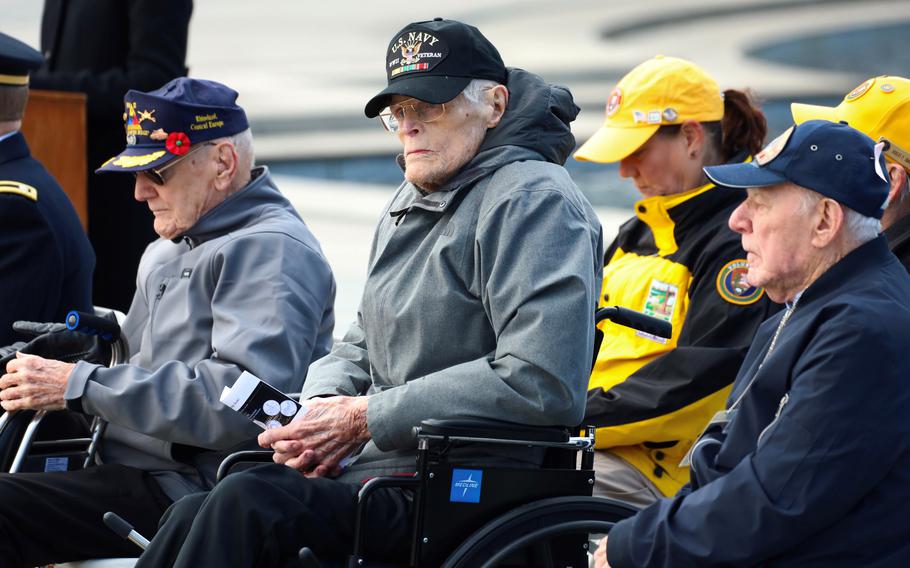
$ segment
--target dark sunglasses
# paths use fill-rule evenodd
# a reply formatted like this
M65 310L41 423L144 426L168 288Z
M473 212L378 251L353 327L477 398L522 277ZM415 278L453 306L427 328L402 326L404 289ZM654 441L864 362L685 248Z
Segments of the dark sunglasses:
M165 185L168 180L164 172L176 165L197 151L207 146L216 145L216 143L212 141L199 144L192 148L185 154L169 162L158 168L150 168L143 170L132 172L137 179L139 175L143 175L156 185L161 186Z

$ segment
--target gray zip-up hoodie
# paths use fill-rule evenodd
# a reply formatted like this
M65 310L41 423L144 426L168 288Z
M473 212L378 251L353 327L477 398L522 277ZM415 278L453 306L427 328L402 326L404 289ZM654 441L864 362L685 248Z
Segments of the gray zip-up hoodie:
M415 445L412 428L427 418L492 418L531 425L576 425L582 420L593 346L593 313L601 285L602 231L595 213L562 166L575 143L568 125L578 112L569 92L519 69L509 71L510 102L500 124L488 133L478 154L440 190L424 196L411 183L403 182L387 207L376 230L358 320L328 356L312 364L302 397L370 394L367 419L372 438L343 480L355 481L371 475L414 469Z
M301 388L309 363L328 352L332 341L335 282L317 241L289 203L274 186L266 168L256 168L251 183L200 218L192 228L175 241L160 239L148 246L140 263L135 296L123 328L133 354L128 364L111 368L80 362L71 374L65 395L69 406L110 421L100 452L101 462L125 464L153 472L167 494L175 499L189 492L209 488L220 458L242 444L254 447L259 428L218 400L224 386L231 386L244 370L264 378L278 389L293 393Z

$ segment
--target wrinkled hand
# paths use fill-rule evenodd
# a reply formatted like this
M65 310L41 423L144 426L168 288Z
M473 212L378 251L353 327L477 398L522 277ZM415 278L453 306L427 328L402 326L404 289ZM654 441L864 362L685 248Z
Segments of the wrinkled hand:
M68 379L75 365L17 352L16 358L7 363L6 374L0 376L0 406L7 411L28 409L39 410L60 410L65 408L64 395Z
M0 347L0 376L6 372L6 364L10 361L16 359L16 353L28 345L24 342L19 341L7 346Z
M336 476L341 473L340 461L370 439L366 417L368 397L335 396L306 401L307 411L303 417L285 426L264 431L257 439L261 447L274 449L273 461L298 470L310 477Z
M606 536L598 542L597 548L593 556L595 564L594 563L595 568L610 568L610 565L607 560L607 543L608 537Z

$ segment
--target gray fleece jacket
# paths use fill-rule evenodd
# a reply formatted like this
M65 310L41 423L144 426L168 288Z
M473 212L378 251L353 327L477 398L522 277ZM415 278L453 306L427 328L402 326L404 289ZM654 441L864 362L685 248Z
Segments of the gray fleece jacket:
M151 471L171 498L210 487L219 461L230 451L254 444L260 428L219 401L223 387L232 385L244 370L264 378L284 392L299 392L310 363L329 351L332 340L335 282L317 241L289 203L274 186L266 168L256 168L251 183L200 218L192 228L175 241L160 239L148 246L140 262L134 299L123 327L132 355L129 364L108 368L80 361L71 375L65 394L68 406L110 421L100 452L100 462L124 464Z
M416 444L412 428L427 418L492 418L531 425L576 425L582 420L593 346L593 313L601 285L602 231L594 211L562 166L575 143L568 125L578 112L567 89L548 85L536 76L514 68L509 74L510 103L499 125L488 133L478 154L438 191L425 196L407 181L400 186L382 216L374 236L367 278L357 320L329 355L311 365L302 398L340 394L370 396L367 419L372 438L342 480L357 481L367 476L414 469ZM533 454L503 450L513 459L535 459Z

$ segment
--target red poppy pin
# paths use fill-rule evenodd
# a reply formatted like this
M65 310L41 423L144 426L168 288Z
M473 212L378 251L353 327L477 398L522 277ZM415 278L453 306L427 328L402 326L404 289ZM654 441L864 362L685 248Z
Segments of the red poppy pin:
M190 148L190 141L187 135L182 132L173 132L168 135L165 145L168 152L179 156L187 153Z

